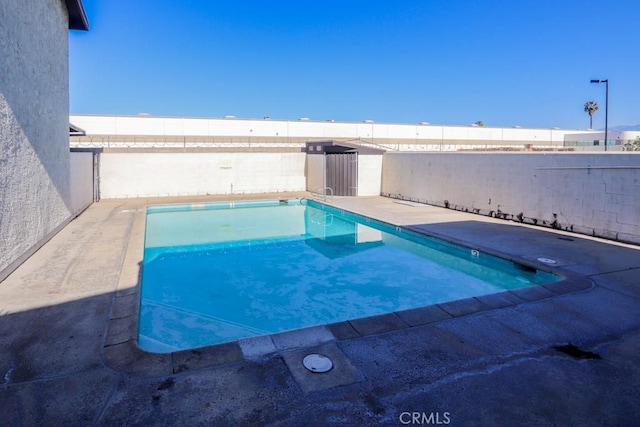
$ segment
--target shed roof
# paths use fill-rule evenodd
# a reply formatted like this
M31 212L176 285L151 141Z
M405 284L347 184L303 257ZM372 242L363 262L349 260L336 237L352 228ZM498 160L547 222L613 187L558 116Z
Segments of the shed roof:
M71 123L69 123L69 132L70 136L82 136L86 135L86 131L83 129Z
M89 25L87 17L83 7L82 0L65 0L66 6L68 11L69 23L69 29L77 30L81 30L88 31Z
M344 141L328 140L320 140L318 141L307 141L306 146L306 152L309 154L351 153L356 152L360 154L377 154L381 155L387 150Z

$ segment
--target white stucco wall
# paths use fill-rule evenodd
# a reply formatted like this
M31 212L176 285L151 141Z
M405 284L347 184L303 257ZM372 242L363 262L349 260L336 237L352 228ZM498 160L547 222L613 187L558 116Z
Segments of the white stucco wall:
M57 231L70 216L69 140L68 131L68 18L66 8L62 0L44 0L36 1L2 0L0 4L0 280Z
M382 167L383 155L358 155L358 196L380 196L382 185Z
M522 214L524 222L557 227L577 232L631 242L640 243L640 155L619 153L600 154L538 153L385 153L383 164L383 194L483 214L504 217L518 221L518 215Z
M217 194L281 192L288 191L305 191L306 186L305 171L305 153L261 153L242 152L238 153L102 153L100 157L100 198L118 198Z

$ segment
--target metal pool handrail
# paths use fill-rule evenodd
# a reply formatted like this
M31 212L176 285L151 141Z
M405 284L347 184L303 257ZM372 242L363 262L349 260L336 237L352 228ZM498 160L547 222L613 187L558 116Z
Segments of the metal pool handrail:
M321 188L312 188L311 191L313 198L318 200L322 199L324 202L328 201L328 196L330 196L330 200L329 201L333 202L333 195L334 193L332 188L330 187L323 187ZM327 190L329 190L329 195L327 194Z
M323 227L329 227L333 225L334 220L334 216L335 215L324 212L321 213L323 214L317 214L310 217L311 222L315 224L319 225ZM321 219L317 219L321 216L319 215L323 215ZM330 221L327 220L330 219Z

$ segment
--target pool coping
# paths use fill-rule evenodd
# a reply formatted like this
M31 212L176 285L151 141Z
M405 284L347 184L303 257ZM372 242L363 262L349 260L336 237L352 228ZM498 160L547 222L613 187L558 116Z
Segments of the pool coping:
M144 376L170 375L182 372L249 360L279 353L284 353L333 342L353 339L421 326L492 310L520 305L574 293L589 291L596 285L589 278L563 268L569 264L560 261L553 267L536 260L545 255L517 257L477 245L422 230L414 227L392 224L418 233L470 248L474 248L484 253L562 276L560 281L532 286L481 296L322 325L306 327L272 334L263 335L192 349L163 353L154 353L143 350L137 344L140 291L142 272L146 210L149 204L135 209L135 214L116 290L113 297L106 331L102 347L102 357L106 365L118 371L133 375ZM378 221L390 223L377 218L371 218Z

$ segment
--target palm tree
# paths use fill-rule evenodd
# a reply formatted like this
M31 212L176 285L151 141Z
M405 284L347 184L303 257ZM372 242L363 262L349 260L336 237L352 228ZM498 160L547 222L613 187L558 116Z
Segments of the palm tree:
M592 129L593 115L594 113L598 111L599 107L596 101L589 101L585 103L584 107L584 111L588 113L590 117L590 128L588 129Z

